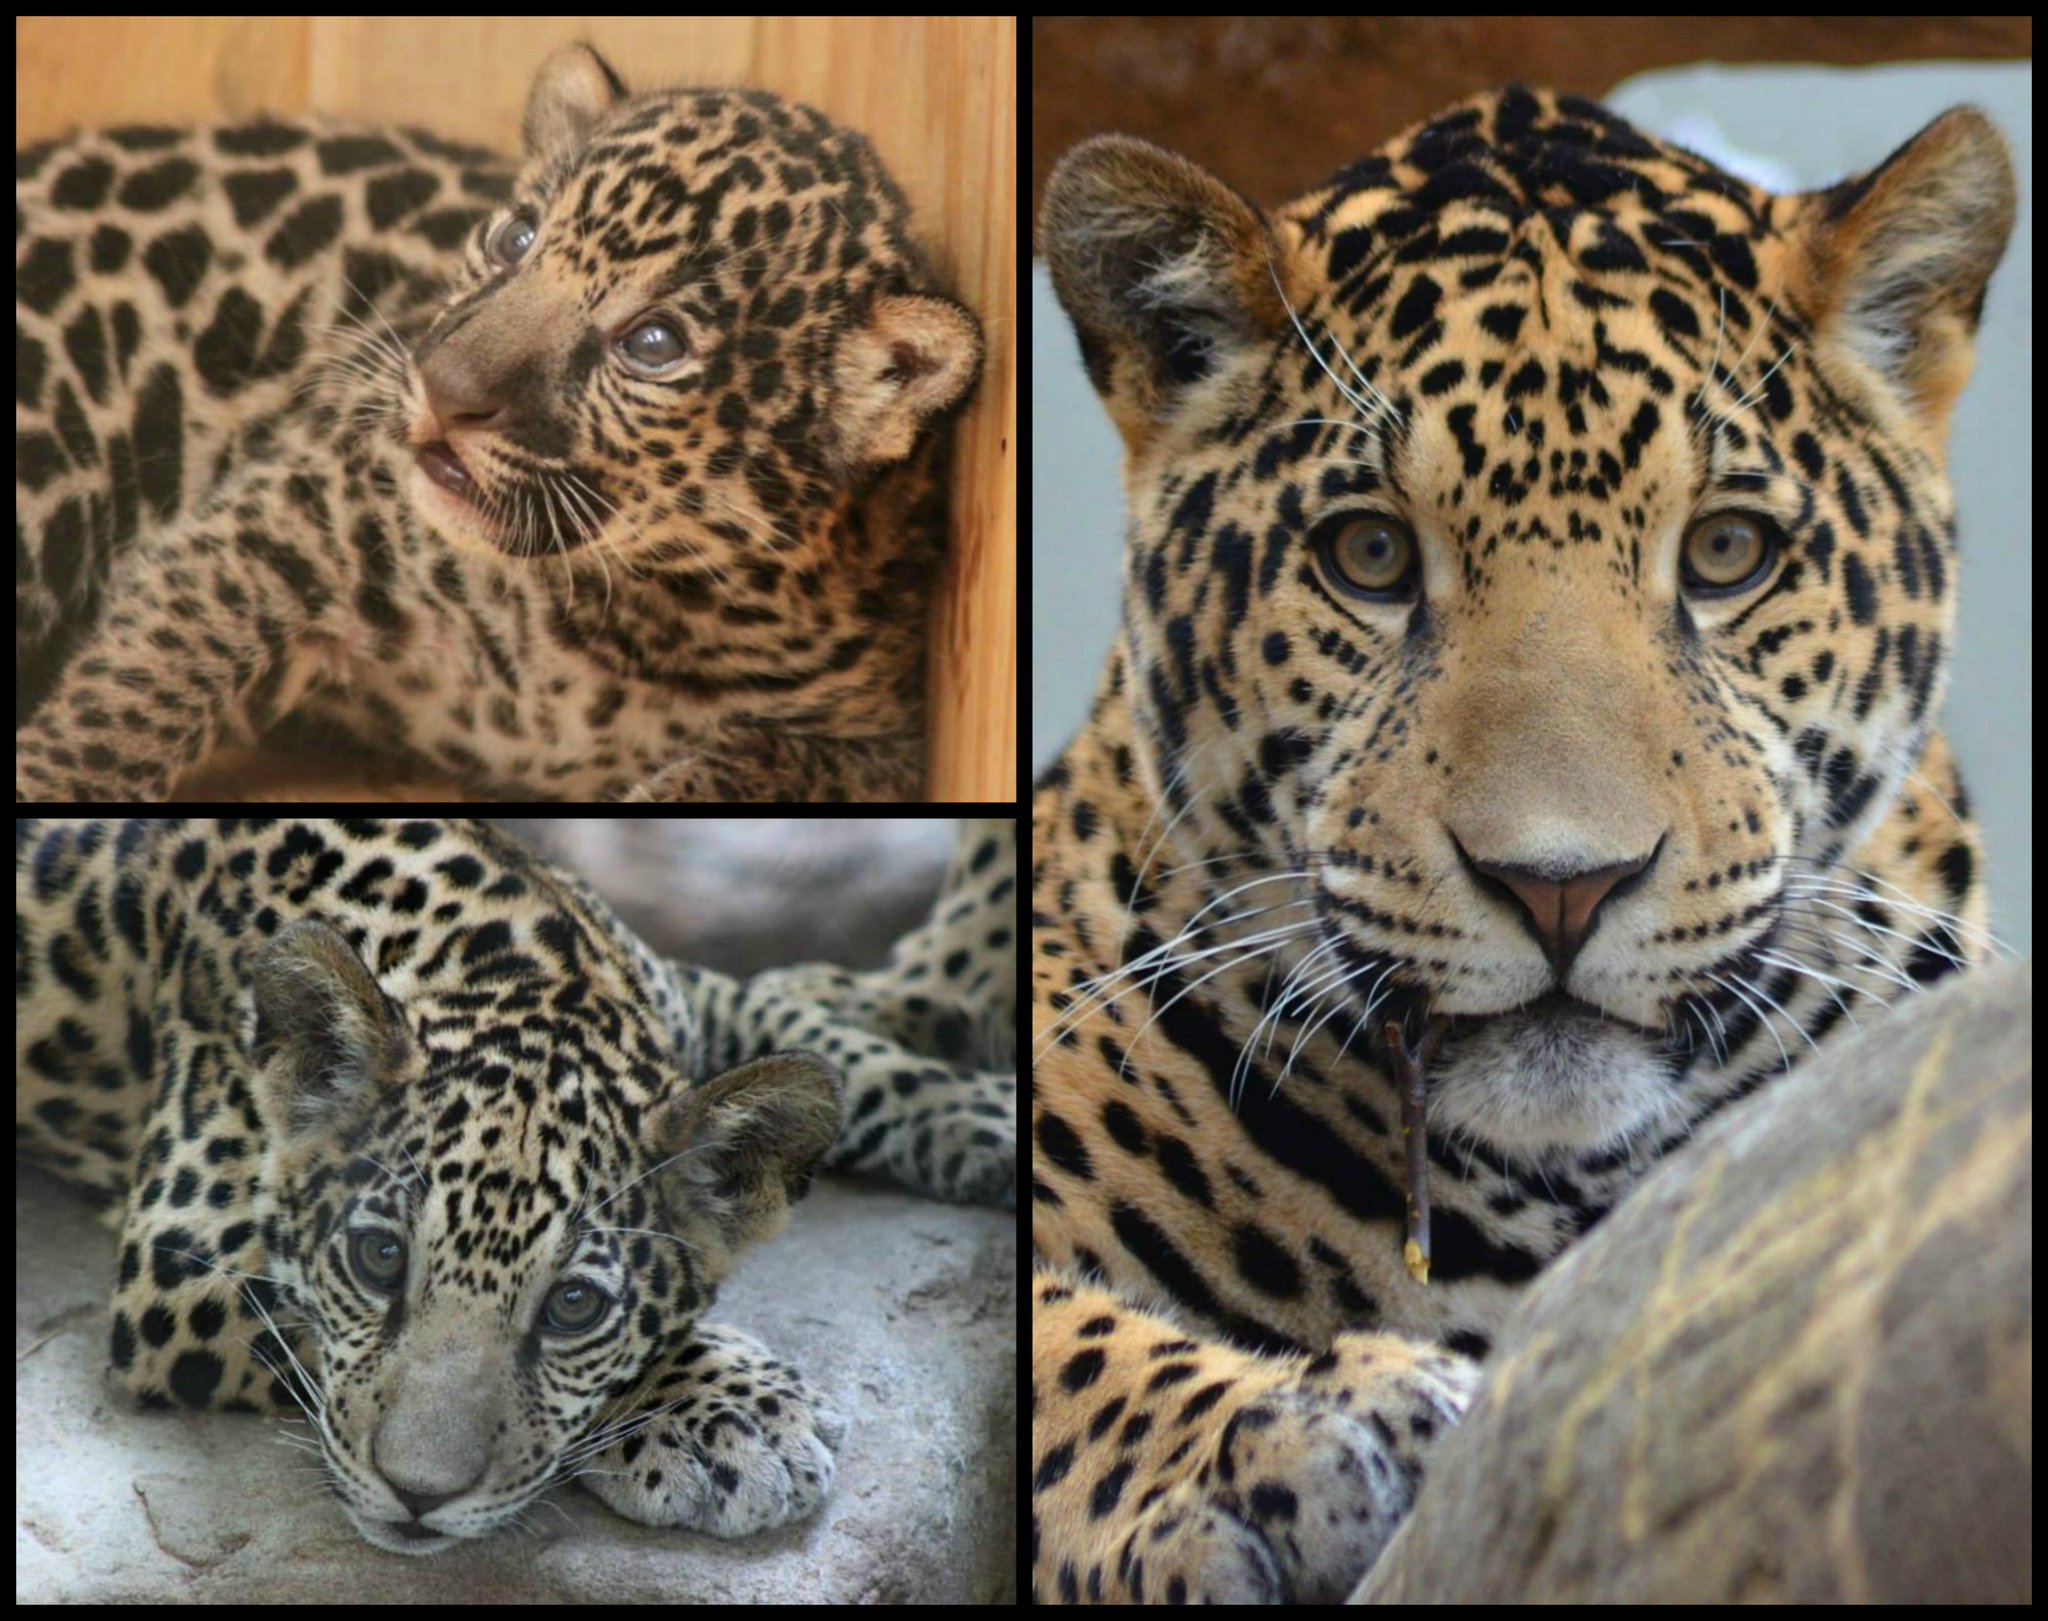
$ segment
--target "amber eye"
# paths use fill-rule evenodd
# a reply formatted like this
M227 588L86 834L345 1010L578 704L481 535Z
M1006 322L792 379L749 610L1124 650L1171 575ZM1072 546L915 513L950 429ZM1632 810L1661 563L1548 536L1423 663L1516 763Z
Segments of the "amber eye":
M1757 514L1728 510L1697 519L1687 528L1682 548L1681 566L1687 588L1702 595L1725 595L1750 589L1767 577L1780 552L1783 538L1775 523Z
M537 225L523 213L515 213L493 228L486 239L486 253L494 262L507 267L516 265L529 253L537 236Z
M1416 541L1411 529L1398 519L1371 513L1341 513L1320 521L1310 533L1309 543L1323 573L1332 586L1345 594L1372 600L1392 600L1414 592L1419 562Z

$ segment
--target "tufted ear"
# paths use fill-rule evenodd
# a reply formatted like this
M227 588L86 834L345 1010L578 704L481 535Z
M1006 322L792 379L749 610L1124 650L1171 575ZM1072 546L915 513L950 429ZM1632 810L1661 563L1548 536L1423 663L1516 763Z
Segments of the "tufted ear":
M1802 198L1808 299L1818 331L1879 373L1903 395L1940 450L1953 406L1973 367L1975 334L1990 276L2004 252L2017 209L2012 164L2004 139L1982 111L1964 105L1939 116L1872 171Z
M283 1138L294 1141L322 1133L370 1107L380 1089L405 1084L420 1072L422 1057L398 1006L384 993L351 944L335 929L321 920L301 919L252 949L249 961L255 1026L250 1048L256 1066L252 1081L257 1107Z
M1140 449L1180 392L1208 377L1238 347L1270 341L1289 323L1281 285L1292 291L1291 259L1265 216L1238 193L1190 161L1133 137L1103 136L1081 143L1062 158L1046 184L1039 238L1058 296L1075 328L1086 369L1132 451Z
M531 86L521 131L527 157L551 156L580 147L592 131L628 93L625 85L603 57L587 44L577 43L556 48L542 63Z
M696 1085L664 1109L653 1123L652 1143L659 1156L670 1161L658 1174L672 1205L689 1221L704 1223L729 1250L770 1236L785 1224L791 1204L807 1190L813 1169L838 1134L843 1115L843 1082L838 1071L824 1059L810 1052L790 1051L751 1061Z
M899 461L908 455L930 419L962 400L974 381L982 358L981 334L973 316L950 300L934 296L906 295L877 297L865 322L843 335L834 358L833 414L841 471Z

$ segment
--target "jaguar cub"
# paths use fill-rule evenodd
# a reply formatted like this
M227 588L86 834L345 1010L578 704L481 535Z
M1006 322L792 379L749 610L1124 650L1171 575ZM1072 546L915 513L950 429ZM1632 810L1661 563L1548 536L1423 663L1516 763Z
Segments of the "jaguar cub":
M844 1423L832 1403L756 1341L706 1316L739 1251L779 1229L818 1165L874 1173L935 1196L1005 1205L1014 1199L1014 1076L956 1033L1014 1019L1014 831L969 824L936 914L874 974L791 968L743 982L655 959L588 890L491 828L457 821L20 822L17 828L17 1148L111 1202L122 1239L109 1338L112 1383L142 1404L239 1411L303 1408L331 1486L364 1538L393 1552L428 1553L517 1524L539 1493L574 1477L627 1519L735 1537L809 1514L830 1489Z
M194 131L136 128L84 133L19 155L17 190L17 788L19 801L156 802L223 742L262 734L283 717L457 779L478 796L535 799L820 800L916 798L921 773L923 625L946 522L939 421L972 386L981 353L975 318L942 294L909 233L909 207L865 138L766 91L684 90L633 96L593 49L573 45L551 55L533 83L524 120L525 167L420 133L300 119Z

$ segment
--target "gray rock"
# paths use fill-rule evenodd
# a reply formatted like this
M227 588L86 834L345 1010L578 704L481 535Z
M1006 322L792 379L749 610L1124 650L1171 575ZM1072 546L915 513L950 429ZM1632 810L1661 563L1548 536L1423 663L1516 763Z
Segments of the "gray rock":
M258 1417L127 1411L101 1385L115 1244L74 1191L38 1170L17 1176L17 1602L124 1603L595 1603L992 1603L1014 1594L1016 1237L1011 1213L939 1204L887 1189L821 1178L787 1233L746 1257L713 1315L757 1335L835 1397L850 1421L833 1494L814 1520L738 1542L629 1524L577 1487L559 1489L530 1515L526 1532L471 1542L426 1559L381 1552L354 1533L289 1425Z
M2029 1603L2031 1587L2031 966L1980 971L1888 1011L1858 1010L1863 1028L1722 1116L1661 1167L1532 1290L1502 1334L1474 1409L1437 1452L1413 1514L1352 1601L1460 1603Z

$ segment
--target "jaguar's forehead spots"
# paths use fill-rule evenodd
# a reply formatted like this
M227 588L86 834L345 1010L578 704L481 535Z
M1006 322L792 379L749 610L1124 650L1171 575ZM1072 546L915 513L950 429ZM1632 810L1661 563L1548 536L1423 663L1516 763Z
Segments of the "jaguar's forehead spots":
M820 300L858 304L874 287L911 285L925 275L909 229L909 204L863 135L837 125L810 107L761 91L657 92L629 99L578 146L538 163L523 180L542 197L560 199L577 239L603 246L608 263L654 262L654 286L671 287L712 276L729 263L737 264L749 286L767 277L804 282Z

